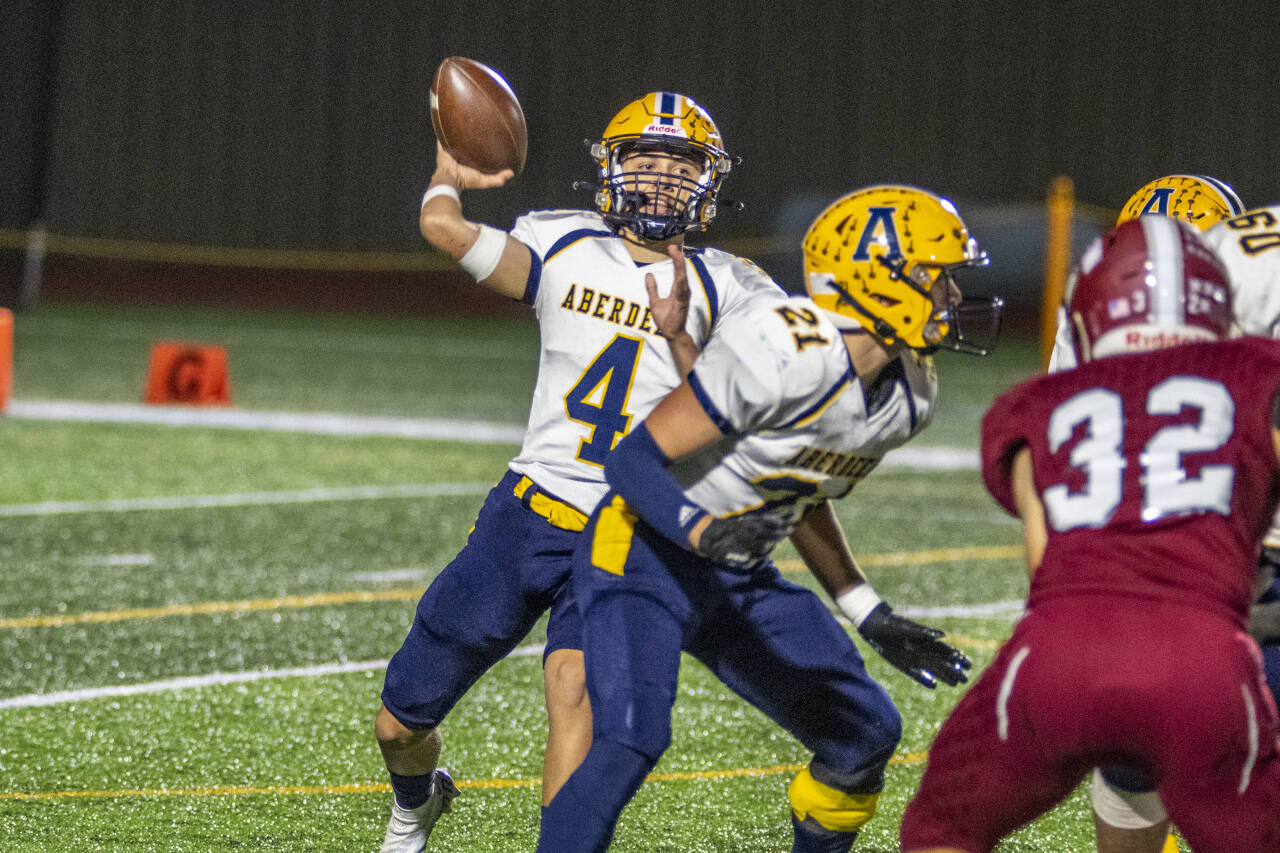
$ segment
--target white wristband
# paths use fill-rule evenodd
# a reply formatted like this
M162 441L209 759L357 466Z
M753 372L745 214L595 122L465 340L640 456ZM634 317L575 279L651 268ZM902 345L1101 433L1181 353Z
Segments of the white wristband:
M459 265L477 281L482 282L490 276L499 264L506 244L507 232L484 224L479 224L479 235L469 250L458 261Z
M459 191L454 187L444 183L431 186L427 189L422 198L421 206L425 206L428 201L438 196L449 196L460 203L460 198Z
M867 617L882 601L870 584L865 582L836 597L835 601L841 611L856 627L860 627Z

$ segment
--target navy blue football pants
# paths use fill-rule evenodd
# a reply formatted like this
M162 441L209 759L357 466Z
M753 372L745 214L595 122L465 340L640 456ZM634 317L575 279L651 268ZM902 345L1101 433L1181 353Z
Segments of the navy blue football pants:
M607 498L590 522L573 560L573 591L582 615L588 689L593 713L593 745L584 763L544 812L539 852L605 850L620 812L671 741L671 719L682 649L701 661L726 685L796 737L823 764L844 774L880 773L901 737L900 716L885 691L869 677L854 642L814 592L784 580L770 562L749 573L730 571L671 543L642 521L630 529L608 510Z
M581 648L581 621L569 588L571 554L582 533L558 528L523 504L512 492L521 475L510 471L488 494L466 545L429 586L419 602L409 635L388 664L382 695L383 705L405 726L419 731L436 727L454 705L483 673L508 654L529 632L544 611L551 610L545 655L558 648Z

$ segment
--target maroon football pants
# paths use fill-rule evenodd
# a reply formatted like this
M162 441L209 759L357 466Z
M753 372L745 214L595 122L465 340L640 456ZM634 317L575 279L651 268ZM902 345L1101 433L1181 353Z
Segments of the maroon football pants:
M944 724L931 749L921 788L905 813L900 837L904 851L945 845L978 853L990 851L1001 838L1047 811L1071 793L1094 765L1127 765L1152 775L1170 817L1198 853L1280 850L1280 763L1276 751L1276 709L1263 681L1257 648L1244 632L1226 619L1185 606L1119 596L1066 598L1041 603L1023 618L1009 641Z

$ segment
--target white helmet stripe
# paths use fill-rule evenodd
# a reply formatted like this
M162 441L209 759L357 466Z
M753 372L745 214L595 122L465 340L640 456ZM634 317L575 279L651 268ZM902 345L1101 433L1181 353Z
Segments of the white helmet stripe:
M1239 215L1244 212L1244 205L1234 191L1225 183L1215 178L1205 175L1196 175L1194 177L1208 184L1214 188L1228 204L1232 217Z
M1154 266L1149 282L1155 286L1148 288L1148 296L1151 300L1151 315L1153 323L1158 326L1169 327L1183 325L1185 321L1183 301L1183 280L1185 274L1181 244L1180 225L1174 220L1164 217L1139 217L1143 227L1148 249L1147 254Z

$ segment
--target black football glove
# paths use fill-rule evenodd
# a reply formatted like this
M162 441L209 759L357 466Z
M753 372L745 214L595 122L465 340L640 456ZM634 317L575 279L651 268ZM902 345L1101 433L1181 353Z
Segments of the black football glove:
M1280 577L1280 546L1264 546L1261 550L1259 564L1261 568L1269 570L1272 577Z
M758 512L724 518L716 517L702 533L698 550L706 557L735 569L748 569L765 559L776 543L790 533L793 525L789 519L769 513Z
M1253 639L1259 643L1275 643L1280 640L1280 601L1269 601L1261 603L1255 602L1250 608L1248 630ZM1272 547L1264 547L1259 560L1260 574L1273 579L1280 575L1280 548ZM1272 586L1269 582L1263 592L1269 591Z
M971 668L971 662L963 653L939 640L945 633L897 615L883 601L869 613L857 630L864 640L889 663L927 688L934 689L939 679L951 687L967 681L966 671Z
M1280 640L1280 601L1273 601L1264 603L1255 603L1250 608L1248 623L1248 632L1257 643L1273 644Z

